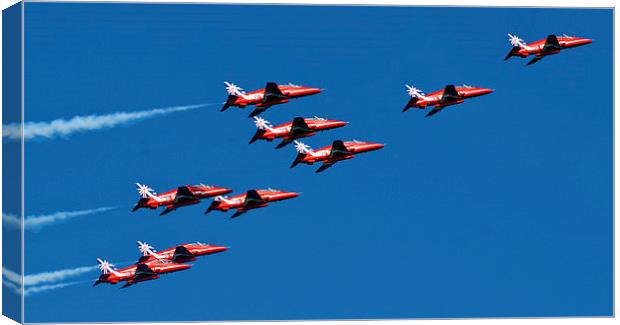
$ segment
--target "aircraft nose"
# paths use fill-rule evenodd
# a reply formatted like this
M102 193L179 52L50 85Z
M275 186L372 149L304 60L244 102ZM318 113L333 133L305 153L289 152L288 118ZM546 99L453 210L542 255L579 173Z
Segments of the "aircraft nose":
M585 44L589 44L593 42L593 40L591 39L584 38L583 40L582 38L582 43Z
M494 92L494 89L484 88L480 88L482 89L479 89L477 93L479 94L477 95L484 95L489 94Z
M374 144L369 145L368 151L369 150L377 150L381 149L385 147L385 144L374 143Z
M221 246L215 246L213 250L216 252L220 252L225 251L229 249L229 247Z

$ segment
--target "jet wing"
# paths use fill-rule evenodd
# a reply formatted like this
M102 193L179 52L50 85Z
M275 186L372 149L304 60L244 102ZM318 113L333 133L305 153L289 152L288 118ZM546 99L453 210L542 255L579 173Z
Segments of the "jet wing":
M329 158L336 158L345 156L349 156L353 153L347 149L342 140L335 140L332 144L330 154L329 153Z
M287 99L288 97L282 93L277 84L273 82L268 82L266 85L263 98L263 103L280 100Z
M145 264L140 263L142 264L138 264L135 272L133 278L132 278L125 283L121 288L121 289L126 288L138 282L146 281L149 280L153 280L159 278L159 275L152 270Z
M267 105L263 106L257 107L247 116L249 117L253 117L259 115L269 108L272 105Z
M335 164L332 162L324 162L315 172L315 173L319 173L333 166Z
M441 103L453 101L463 99L463 97L459 95L454 85L447 85L444 90L442 96L440 103L441 101Z
M546 40L545 44L543 45L542 52L547 52L556 51L561 49L561 47L557 38L556 35L549 35Z
M262 198L259 193L255 190L250 190L248 191L247 191L245 199L243 205L245 207L259 205L267 203L267 201Z
M152 277L157 275L157 273L156 273L145 264L138 264L133 278L134 281Z
M308 133L313 131L308 125L305 121L305 119L301 117L295 117L293 120L290 132L288 133L291 135L299 134Z
M180 186L182 187L178 187L176 195L174 200L174 204L182 203L187 202L191 202L197 200L197 198L191 191L187 186Z
M427 113L425 117L429 117L433 115L434 115L442 110L446 106L438 106L440 107L435 107L428 113Z
M247 212L248 211L242 210L238 210L230 217L231 219L236 218Z
M526 64L528 66L533 64L539 61L544 57L540 56L539 57L535 57Z
M173 254L172 260L174 261L178 259L182 259L193 258L194 256L186 247L182 246L177 246Z

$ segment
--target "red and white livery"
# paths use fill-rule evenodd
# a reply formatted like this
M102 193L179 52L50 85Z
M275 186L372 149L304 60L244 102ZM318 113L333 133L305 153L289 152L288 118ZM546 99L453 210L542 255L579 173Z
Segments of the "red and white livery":
M160 206L166 206L165 210L159 215L164 215L180 207L201 203L200 200L226 194L232 192L232 190L227 188L206 185L202 184L198 185L191 185L181 186L174 190L168 191L160 194L156 194L153 189L144 184L136 183L137 189L141 197L141 198L135 206L132 211L133 212L141 208L157 209Z
M404 112L413 107L424 109L428 106L433 106L433 109L425 116L428 117L437 113L447 106L459 104L463 103L468 98L485 95L493 92L492 89L476 87L465 85L460 86L448 85L443 89L426 95L421 90L409 85L406 85L407 93L411 98L403 110Z
M332 166L339 161L351 159L355 157L355 154L382 149L385 145L383 144L359 141L355 140L349 141L336 140L330 145L315 151L305 144L295 140L295 147L298 153L290 168L294 167L300 163L311 165L317 162L322 162L323 164L315 171L319 173Z
M563 49L576 47L592 43L591 39L569 36L568 35L558 36L552 34L548 35L546 39L541 40L528 44L522 39L515 35L508 34L510 43L513 47L504 59L505 61L514 56L518 56L525 59L527 56L534 55L533 59L529 61L526 65L530 65L540 61L543 57L559 53Z
M216 197L205 213L206 214L213 210L217 210L225 212L232 209L236 209L236 211L230 218L235 218L248 211L248 210L266 207L271 202L279 201L294 198L300 195L299 193L270 189L260 189L258 190L248 190L246 193L228 198L224 196L220 196Z
M288 122L277 126L272 126L270 122L260 117L254 116L254 123L258 129L250 141L250 144L260 139L260 140L273 141L274 139L281 138L282 142L276 146L276 149L281 148L292 142L293 140L301 138L314 136L318 132L342 127L348 124L348 122L326 119L317 117L311 118L295 117L292 122Z
M243 89L232 83L225 81L226 89L229 95L226 102L220 111L224 111L232 106L243 108L250 105L254 105L255 109L248 117L256 116L263 112L271 106L286 103L292 98L303 97L320 93L321 89L312 87L302 86L291 84L283 85L279 85L274 82L268 82L264 88L246 93Z
M113 265L107 261L98 258L99 267L102 273L98 279L92 286L95 286L101 283L105 283L116 284L120 282L126 282L121 288L125 288L134 284L141 282L158 279L160 274L171 273L187 269L191 267L191 265L179 263L169 260L165 260L153 259L142 263L138 263L131 266L116 270Z
M156 251L155 248L145 242L137 241L138 248L142 255L138 262L141 263L154 260L168 260L180 263L197 260L196 257L219 253L228 250L228 247L208 244L198 242L186 244L182 244L160 251Z

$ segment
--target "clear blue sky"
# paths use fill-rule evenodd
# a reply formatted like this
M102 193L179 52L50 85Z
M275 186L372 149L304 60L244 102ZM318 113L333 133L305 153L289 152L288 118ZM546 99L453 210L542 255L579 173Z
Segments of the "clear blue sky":
M350 121L350 125L306 140L316 149L338 138L386 142L386 148L340 164L318 176L310 166L288 168L295 155L292 147L275 151L268 143L246 144L255 130L247 111L233 109L221 114L218 107L182 112L113 129L72 135L68 138L26 143L26 215L120 205L118 210L76 219L26 234L26 274L94 264L96 256L124 262L138 257L135 240L144 240L160 249L194 240L232 246L228 252L198 260L192 269L124 290L104 285L92 289L91 282L27 297L25 310L27 322L350 318L571 316L612 315L612 10L277 6L253 6L26 3L26 121L44 121L82 115L224 101L224 79L250 90L263 87L266 81L289 82L325 88L324 93L272 108L262 116L278 125L297 116L316 115ZM138 198L133 182L141 181L160 191L198 181L232 188L238 193L251 188L271 187L302 192L300 197L231 220L224 214L202 215L209 201L162 217L151 211L129 212ZM495 88L493 94L471 100L426 119L420 111L400 112L406 101L405 82L431 93L452 82ZM593 44L564 52L526 68L524 59L501 60L510 48L506 33L514 33L528 41L563 33L595 39ZM97 273L79 279L95 280Z

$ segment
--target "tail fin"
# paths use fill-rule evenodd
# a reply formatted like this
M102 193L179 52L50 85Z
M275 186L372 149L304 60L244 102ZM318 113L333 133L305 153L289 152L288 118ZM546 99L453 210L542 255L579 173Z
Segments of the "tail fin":
M414 107L416 103L419 99L420 98L411 98L405 106L402 111L402 112L406 112L408 110L412 107Z
M406 84L407 94L411 97L413 98L424 99L426 98L424 93L423 91L412 86Z
M99 268L102 272L104 274L112 273L118 276L122 275L116 271L113 269L114 265L110 263L106 260L103 260L99 258L97 258L97 262L99 263Z
M315 155L314 151L309 146L305 144L300 141L294 140L295 148L298 153L295 159L291 165L290 168L292 168L299 164L306 156L308 154L312 155L313 156Z
M249 142L249 144L251 144L255 142L256 140L260 139L260 137L267 131L263 130L260 129L256 131L254 135Z
M509 40L512 46L515 47L521 48L526 46L527 44L524 40L515 35L509 34L508 33L509 39Z
M139 241L137 241L138 248L143 255L144 256L152 256L158 259L162 259L163 257L155 253L154 247L153 247L146 243Z
M255 126L260 130L272 130L272 124L268 121L258 116L255 116L253 117Z
M425 96L424 92L417 88L406 84L407 93L411 98L404 108L403 107L403 112L406 112L409 108L414 107L417 101L421 99L428 99Z
M206 211L205 210L204 214L208 214L210 211L221 208L220 207L220 202L223 202L227 204L231 204L231 203L226 196L219 195L219 196L214 197L213 200ZM227 210L228 209L224 210L227 211Z
M508 53L504 59L505 62L507 60L516 54L520 49L520 47L513 47Z
M235 102L238 97L245 97L245 91L240 87L232 83L225 81L224 80L224 84L226 85L226 90L229 95L226 102L220 111L224 111L230 107Z
M134 207L132 210L132 212L134 212L141 208L148 206L145 204L147 203L149 199L147 198L141 198L138 202Z
M306 156L306 154L300 153L298 153L295 159L292 163L290 167L291 168L293 168L299 164Z
M311 147L307 145L300 141L295 140L294 142L296 151L301 154L309 154L314 155L314 152Z
M226 91L227 91L229 95L237 96L238 97L242 97L245 95L245 91L240 87L232 83L225 81L224 80L224 84L226 85Z
M139 193L142 198L152 198L156 200L157 201L159 201L159 198L155 197L156 193L153 189L146 185L145 184L135 183L136 186Z
M226 101L220 110L220 112L226 111L230 106L232 106L238 97L238 96L233 95L229 95Z
M524 40L515 35L509 34L508 33L509 39L509 41L513 47L511 49L504 59L504 61L508 60L510 58L515 55L515 53L519 51L519 50L527 45L524 41Z
M231 201L228 200L228 197L220 195L214 198L214 201L221 202L219 201L224 202L228 204L231 204Z

